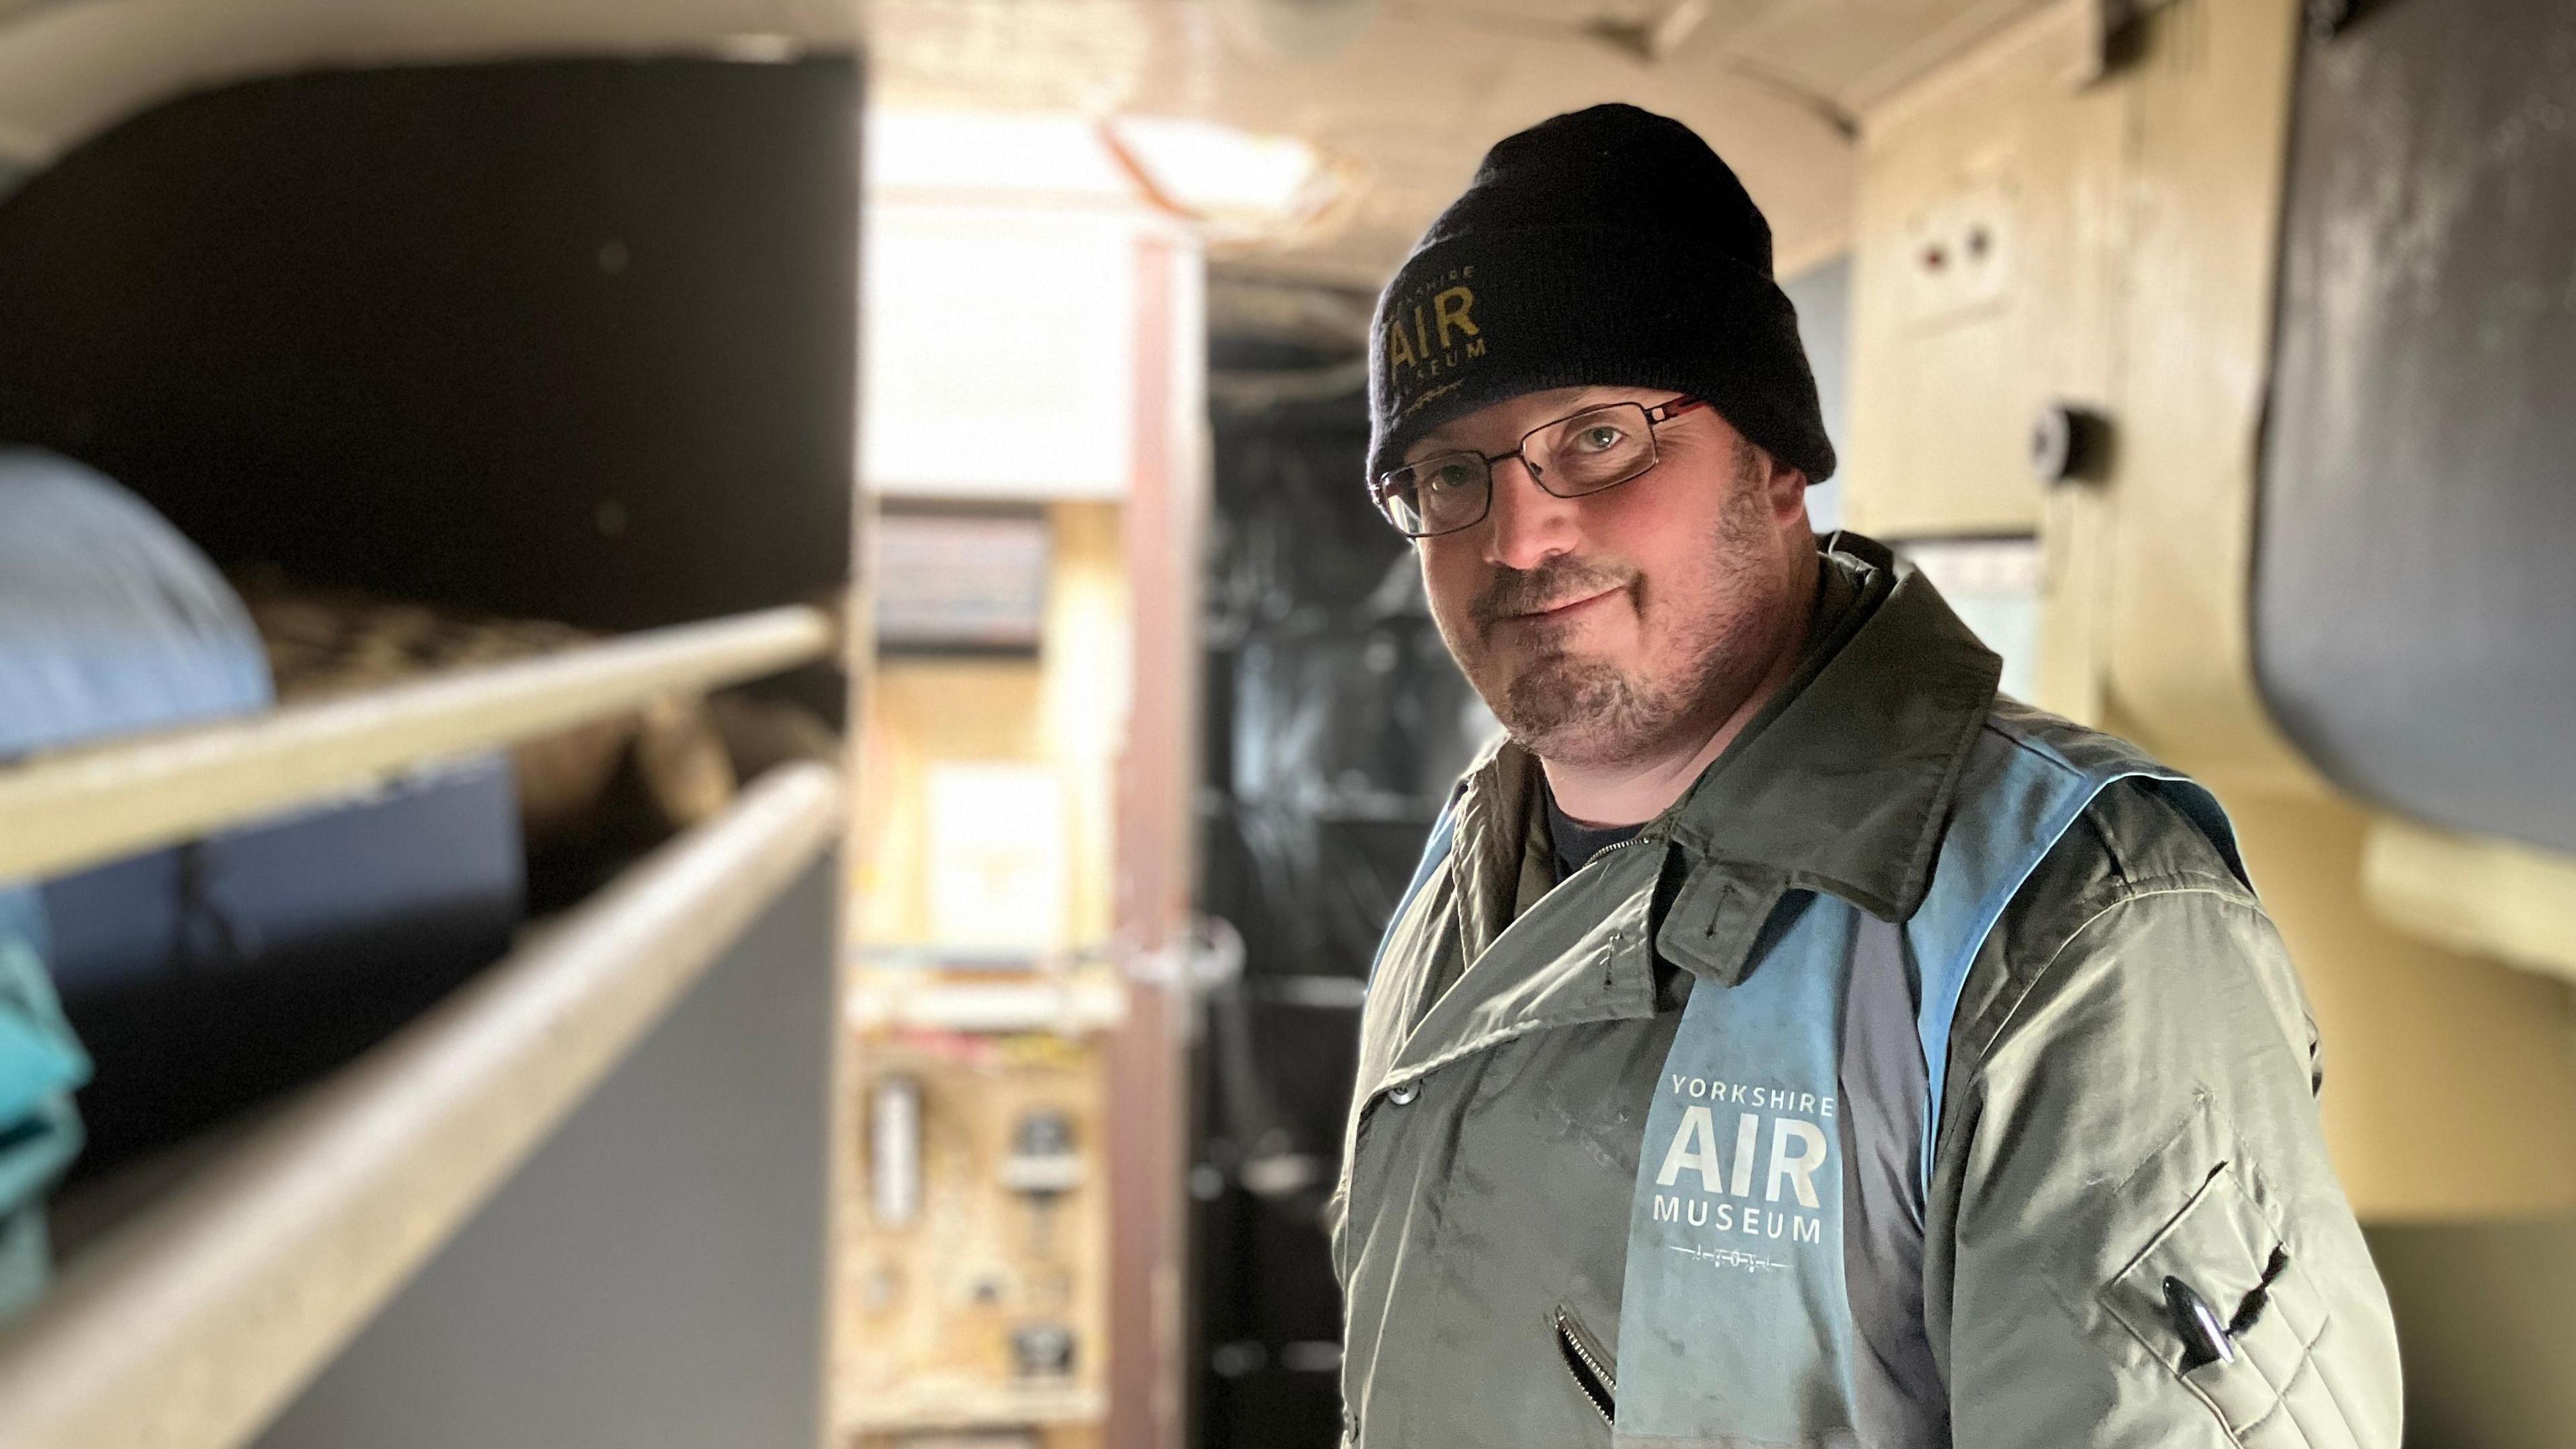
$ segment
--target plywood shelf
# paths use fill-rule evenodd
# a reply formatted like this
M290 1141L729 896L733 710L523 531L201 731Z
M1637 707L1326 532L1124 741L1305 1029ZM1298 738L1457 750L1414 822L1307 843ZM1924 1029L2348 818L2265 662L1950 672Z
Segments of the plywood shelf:
M1093 1035L1113 1029L1126 1018L1126 984L1114 967L1099 963L1065 970L1006 976L879 968L859 971L847 998L845 1021L862 1034L910 1030L989 1034L1044 1032L1067 1036Z

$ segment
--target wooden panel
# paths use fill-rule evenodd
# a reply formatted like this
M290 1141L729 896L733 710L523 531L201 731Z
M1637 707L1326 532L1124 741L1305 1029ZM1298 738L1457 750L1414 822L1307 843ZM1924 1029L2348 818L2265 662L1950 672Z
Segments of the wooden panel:
M2391 924L2451 948L2576 982L2576 856L2491 837L2465 836L2401 820L2383 819L2373 827L2364 856L2365 887L2374 909Z
M1093 1442L1109 1404L1107 1066L1098 1031L1114 1023L1083 1004L1125 990L1115 975L993 972L982 995L999 998L1064 979L1075 989L1058 1033L1008 1029L985 1013L923 1026L919 1013L974 991L974 974L878 964L854 970L847 1015L859 1034L842 1143L843 1226L836 1306L836 1421L846 1442L897 1449L1068 1449ZM877 665L864 729L856 940L863 948L946 948L933 871L933 784L949 766L1033 768L1056 793L1063 905L1041 956L1085 954L1106 944L1115 907L1115 761L1126 736L1127 591L1119 504L1063 501L1049 506L1052 548L1041 650L1036 660L896 655ZM919 1217L905 1224L877 1220L868 1190L871 1089L896 1078L920 1091ZM1031 1112L1063 1113L1083 1180L1045 1207L1001 1180L1014 1134ZM1051 1323L1073 1334L1070 1374L1025 1374L1013 1360L1013 1333ZM1035 813L965 823L997 835L1030 828Z
M1867 118L1855 239L1855 314L1848 525L1887 537L2037 532L2043 496L2025 461L2028 430L2043 403L2068 398L2100 405L2113 380L2112 277L2127 96L2118 86L2071 89L2066 78L2085 53L2081 11L2062 4L2021 25L1978 55L1901 95Z
M2576 1205L2576 1065L2567 1052L2564 988L2407 936L2372 909L2363 874L2367 817L2331 792L2272 724L2253 677L2250 582L2265 387L2270 367L2281 197L2300 6L2293 0L2182 0L2141 23L2117 82L2133 94L2120 343L2125 355L2113 417L2120 436L2115 471L2093 509L2109 511L2096 618L2054 617L2050 625L2091 670L2111 727L2218 786L2240 823L2250 869L2300 968L2326 1042L2325 1118L2330 1145L2356 1209L2374 1221L2509 1216Z
M1202 539L1210 488L1203 372L1206 339L1200 258L1177 245L1139 250L1138 451L1124 538L1131 624L1125 682L1129 714L1118 760L1114 845L1119 861L1114 921L1133 971L1129 1021L1107 1043L1107 1082L1117 1109L1105 1157L1117 1204L1109 1247L1110 1331L1116 1339L1105 1437L1121 1449L1187 1449L1184 1373L1190 1334L1186 1293L1187 1041L1193 992L1181 973L1193 967L1191 922L1198 772Z
M2124 219L2129 232L2121 313L2122 383L2112 416L2118 432L2116 474L2108 490L2116 519L2099 642L2104 684L2136 737L2179 766L2261 788L2317 790L2317 778L2273 726L2253 679L2249 583L2260 433L2270 355L2279 205L2300 5L2294 0L2185 0L2140 23L2135 57L2118 82L2136 97Z
M1013 1036L887 1036L860 1045L860 1073L869 1085L901 1077L919 1088L921 1206L910 1224L880 1223L862 1198L843 1248L839 1333L849 1352L839 1376L842 1426L861 1433L1092 1423L1105 1412L1107 1196L1098 1149L1103 1134L1104 1076L1095 1044L1030 1033ZM1046 1203L1004 1185L1004 1162L1025 1119L1038 1111L1064 1114L1086 1179ZM1013 1358L1012 1334L1049 1324L1073 1333L1073 1371L1062 1376L1020 1373ZM861 1142L859 1160L878 1147Z
M2508 1216L2576 1205L2576 1063L2567 1051L2565 989L2405 935L2372 913L2362 874L2368 816L2332 793L2270 723L2252 675L2249 591L2258 453L2270 352L2298 0L2175 0L2127 26L2084 80L2086 2L2066 0L1870 115L1860 212L1850 522L1889 535L2039 530L2045 559L2039 703L2129 737L2213 784L2239 819L2249 865L2309 990L2326 1046L2325 1128L2355 1208L2377 1221ZM2112 420L2112 454L2096 480L2041 491L2019 457L2030 410L2052 395L2095 404ZM1948 240L1988 213L2004 219L1992 279L1930 280L1907 272L1927 238Z
M1061 502L1048 509L1054 541L1040 659L898 656L880 660L872 676L863 743L855 932L872 945L932 943L928 801L931 772L944 762L1048 766L1062 792L1068 901L1058 944L1067 951L1085 949L1107 939L1114 905L1112 831L1113 763L1124 733L1124 691L1117 675L1125 650L1125 591L1117 505Z
M2299 969L2325 1045L2324 1119L2329 1148L2356 1212L2373 1222L2511 1218L2576 1209L2576 1066L2568 1050L2568 995L2562 983L2411 940L2375 921L2361 894L2362 855L2370 818L2352 804L2317 799L2237 792L2224 797L2241 837L2246 861Z

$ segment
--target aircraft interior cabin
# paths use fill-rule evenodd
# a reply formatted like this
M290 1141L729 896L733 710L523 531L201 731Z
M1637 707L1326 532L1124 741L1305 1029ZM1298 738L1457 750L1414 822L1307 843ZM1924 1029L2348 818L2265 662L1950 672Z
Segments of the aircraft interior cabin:
M0 0L0 1447L21 1449L1385 1449L1774 1444L1830 1449L2576 1449L2576 3L2525 0Z

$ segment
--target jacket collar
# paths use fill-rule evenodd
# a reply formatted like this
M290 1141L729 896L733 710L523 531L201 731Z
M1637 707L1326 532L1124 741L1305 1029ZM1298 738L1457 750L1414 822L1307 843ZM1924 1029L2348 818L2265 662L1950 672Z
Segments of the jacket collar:
M1856 566L1863 594L1837 639L1824 642L1803 673L1664 816L1672 837L1700 858L1762 866L1795 887L1829 892L1889 921L1909 918L1927 891L1942 831L1970 747L1993 707L2002 662L1969 631L1925 578L1874 541L1844 533L1830 562Z
M1963 625L1927 580L1875 541L1845 532L1833 539L1825 560L1859 591L1794 679L1676 803L1645 828L1672 840L1683 876L1655 932L1658 952L1706 977L1729 983L1743 975L1756 936L1791 890L1827 892L1887 921L1910 918L1926 893L1965 758L1993 704L2002 662ZM1527 776L1529 757L1506 742L1476 775L1477 794L1512 795L1492 787ZM1488 809L1509 809L1512 801L1495 798Z

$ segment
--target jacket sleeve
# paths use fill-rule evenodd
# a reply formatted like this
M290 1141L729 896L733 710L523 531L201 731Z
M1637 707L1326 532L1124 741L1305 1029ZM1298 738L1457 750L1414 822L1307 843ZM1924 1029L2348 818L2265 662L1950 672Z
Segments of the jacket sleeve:
M1949 1381L1954 1443L1985 1449L2251 1445L2261 1449L2396 1449L2401 1416L2397 1353L2387 1300L2352 1212L2327 1159L2319 1121L2314 1027L2273 924L2233 877L2214 870L2132 880L2113 871L2011 942L1983 1003L1965 1002L1927 1223L1927 1325ZM2167 1280L2183 1285L2230 1325L2228 1361L2192 1362Z

